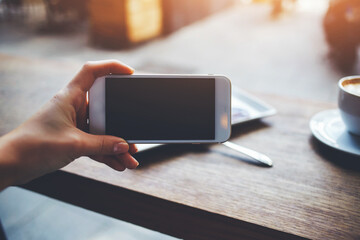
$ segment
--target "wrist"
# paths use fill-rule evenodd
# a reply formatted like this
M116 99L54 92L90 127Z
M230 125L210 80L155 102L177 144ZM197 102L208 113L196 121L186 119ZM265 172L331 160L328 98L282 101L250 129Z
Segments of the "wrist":
M14 139L15 137L13 132L11 132L1 137L0 138L0 191L9 186L14 185L19 183L19 163L21 158L20 155L20 151L16 147Z

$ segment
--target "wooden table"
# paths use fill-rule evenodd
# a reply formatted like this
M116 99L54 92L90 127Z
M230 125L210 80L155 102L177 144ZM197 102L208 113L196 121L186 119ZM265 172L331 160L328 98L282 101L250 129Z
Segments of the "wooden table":
M137 158L140 162L140 167L136 170L119 173L101 164L86 158L81 158L61 170L35 180L23 187L76 205L180 238L191 239L296 239L300 238L323 239L360 239L360 158L338 152L322 144L313 138L308 125L311 117L319 111L337 107L333 104L265 95L254 94L271 104L279 111L277 115L263 120L239 125L233 129L232 141L267 154L274 160L274 166L270 168L260 166L221 145L171 145L138 154ZM3 98L8 91L24 91L26 96L36 90L35 85L43 83L34 78L34 85L26 85L26 80L16 75L16 63L12 69L11 63L27 60L0 55L0 60L7 59L7 68L0 67L1 88L0 117L11 123L0 129L0 133L3 134L36 109L6 113L7 109L26 107L26 99L21 99L18 94L8 94L6 103ZM45 63L48 70L40 74L42 79L56 79L51 86L60 86L66 82L59 78L76 73L76 64L59 67L56 63L30 61L26 65L21 73L25 76L38 71ZM51 91L34 94L35 102L48 99ZM16 86L11 84L16 78L18 82ZM57 78L50 75L58 71Z

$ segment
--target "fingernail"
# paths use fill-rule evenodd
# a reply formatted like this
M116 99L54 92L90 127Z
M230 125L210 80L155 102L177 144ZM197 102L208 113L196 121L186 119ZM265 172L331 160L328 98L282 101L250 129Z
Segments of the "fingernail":
M131 156L133 162L132 167L133 168L135 168L139 166L139 162L133 157Z
M120 143L116 143L114 146L114 153L123 153L128 151L129 147L127 143L122 142Z
M138 149L136 145L134 145L135 154L136 153L138 152Z

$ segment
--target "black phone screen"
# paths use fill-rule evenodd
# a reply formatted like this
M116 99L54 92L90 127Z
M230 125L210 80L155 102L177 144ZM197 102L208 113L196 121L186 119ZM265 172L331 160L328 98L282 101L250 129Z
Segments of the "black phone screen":
M210 78L206 79L202 78L123 78L106 78L105 85L106 134L122 137L127 140L210 140L215 138L215 78Z

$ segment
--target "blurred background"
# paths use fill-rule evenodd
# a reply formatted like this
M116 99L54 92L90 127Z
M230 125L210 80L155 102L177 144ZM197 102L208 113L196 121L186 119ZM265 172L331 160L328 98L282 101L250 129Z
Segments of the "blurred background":
M337 98L337 82L342 76L360 74L360 0L130 0L0 0L0 136L24 121L24 116L30 116L72 78L85 61L116 58L135 68L136 72L159 73L217 73L227 75L234 85L252 93L260 98L264 95L277 95L299 99L335 103ZM164 236L97 214L17 188L13 187L0 193L0 218L9 239L71 239L72 235L79 239L116 239L118 235L133 239L169 239ZM22 110L7 106L23 106Z
M251 91L262 93L281 94L324 101L335 100L336 88L330 86L324 89L324 85L331 85L344 75L356 74L360 72L359 55L360 29L360 1L356 0L190 0L76 0L0 0L0 54L4 54L68 63L81 64L88 60L114 58L122 60L139 71L157 73L220 73L229 76L234 84Z

